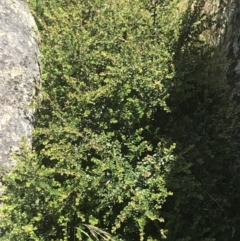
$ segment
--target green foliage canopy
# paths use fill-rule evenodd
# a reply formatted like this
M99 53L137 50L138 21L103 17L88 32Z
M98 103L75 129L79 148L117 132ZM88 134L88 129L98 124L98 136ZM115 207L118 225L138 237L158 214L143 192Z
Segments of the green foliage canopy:
M181 15L177 9L177 3L169 0L84 0L47 0L37 1L32 0L30 4L37 21L41 38L41 46L43 74L42 101L36 99L35 104L37 108L33 147L32 151L23 143L22 154L16 158L18 163L11 173L3 177L5 192L1 199L3 203L0 209L2 236L0 240L40 241L51 240L90 240L94 237L108 241L109 233L118 241L130 240L153 241L166 239L172 241L218 241L239 240L239 180L237 169L238 144L236 134L239 130L238 109L234 102L229 103L229 87L226 80L222 77L216 50L200 40L200 35L208 28L209 18L202 11L205 1L189 1L185 12Z
M145 226L165 221L160 215L162 205L171 193L166 189L164 177L170 170L170 164L174 159L173 153L174 145L160 138L161 119L157 126L152 124L153 115L156 111L169 112L166 102L174 73L172 53L177 33L174 16L174 2L168 1L151 4L147 1L132 0L128 1L54 1L37 2L36 13L42 39L41 50L43 57L43 101L36 116L35 151L29 155L25 148L16 168L6 180L8 188L3 199L6 204L3 208L10 216L15 225L10 224L8 218L1 224L5 229L5 240L15 240L18 236L23 240L82 240L82 223L97 225L114 234L122 240L145 240ZM155 236L161 237L163 230L157 229ZM24 166L24 175L20 174ZM169 17L173 22L169 25ZM14 195L10 190L14 187ZM149 234L147 240L152 240Z

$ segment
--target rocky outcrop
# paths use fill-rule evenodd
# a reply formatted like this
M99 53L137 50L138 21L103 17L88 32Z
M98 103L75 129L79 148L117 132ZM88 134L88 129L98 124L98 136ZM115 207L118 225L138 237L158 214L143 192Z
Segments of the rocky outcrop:
M211 34L212 39L214 44L219 50L223 67L223 75L231 86L231 94L230 99L236 99L240 105L240 0L214 0L212 1L207 1L210 7L210 13L215 16L215 20L216 24L213 26L213 30Z
M235 99L240 105L240 0L233 0L232 1L226 2L224 6L224 12L222 13L226 23L224 34L222 41L222 44L224 48L225 57L227 61L226 76L230 85L232 86L232 94L231 98Z
M14 164L14 160L10 156L10 152L18 152L22 138L24 135L29 144L31 144L31 138L33 115L33 109L30 105L35 94L36 87L39 83L40 77L39 58L38 39L36 33L36 26L33 18L25 2L21 0L1 0L0 9L0 166L6 165L10 167Z

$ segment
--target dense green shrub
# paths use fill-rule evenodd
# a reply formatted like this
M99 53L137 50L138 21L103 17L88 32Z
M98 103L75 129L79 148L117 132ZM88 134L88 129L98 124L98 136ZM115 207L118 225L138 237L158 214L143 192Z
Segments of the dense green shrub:
M84 0L49 0L35 1L31 0L30 4L37 21L41 38L42 68L42 101L34 103L37 107L33 150L29 150L24 142L21 156L15 157L18 163L11 173L4 177L5 193L2 198L3 204L0 211L2 234L1 240L45 240L90 240L90 237L108 240L108 232L117 240L137 240L206 241L237 240L239 217L237 206L239 199L237 174L233 175L230 169L234 169L238 148L235 134L238 130L236 106L228 101L228 85L220 73L220 67L215 54L216 50L199 40L199 36L208 26L208 17L201 14L204 1L189 1L185 12L182 16L177 9L177 3L170 0Z
M161 138L161 119L156 126L153 120L155 111L165 113L169 111L166 102L174 73L172 54L177 33L174 2L170 1L151 3L147 1L132 0L104 1L95 0L87 1L46 1L36 2L36 14L42 41L41 49L43 57L43 101L37 112L34 151L30 154L25 149L16 168L6 179L7 189L3 208L8 217L1 225L5 228L4 240L17 240L20 236L22 240L81 240L85 237L82 232L84 224L94 225L111 233L121 240L153 240L150 233L145 233L145 226L155 225L164 221L161 215L161 208L167 197L172 194L165 186L165 176L170 170L171 162L175 160L172 154L175 145ZM156 228L154 235L158 239L164 235L164 230ZM172 19L171 25L168 19Z

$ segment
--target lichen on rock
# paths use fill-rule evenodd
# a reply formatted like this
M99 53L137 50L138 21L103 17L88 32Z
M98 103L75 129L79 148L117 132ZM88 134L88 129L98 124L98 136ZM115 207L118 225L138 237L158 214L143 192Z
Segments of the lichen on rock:
M14 161L10 156L10 152L18 152L23 135L29 144L31 144L31 140L33 116L34 109L30 107L35 93L36 85L38 85L40 81L39 50L38 45L38 39L34 29L36 29L35 23L26 3L20 0L1 0L0 9L0 166L6 165L6 166L10 167L14 165Z

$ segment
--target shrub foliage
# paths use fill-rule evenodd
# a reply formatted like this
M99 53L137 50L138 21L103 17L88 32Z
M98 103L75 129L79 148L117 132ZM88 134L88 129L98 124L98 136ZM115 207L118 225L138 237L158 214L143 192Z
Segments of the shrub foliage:
M0 211L2 234L1 240L40 241L53 240L66 241L99 239L104 240L112 239L122 241L138 240L143 241L166 240L177 241L199 240L206 241L237 240L239 220L237 204L239 200L237 166L236 160L238 148L236 134L238 130L237 117L237 108L228 98L228 86L225 80L220 74L220 69L214 49L200 40L199 36L208 27L209 17L202 14L203 1L194 2L190 1L184 13L180 15L177 2L170 0L88 0L84 1L74 0L32 0L30 3L38 25L41 38L42 68L42 101L36 99L35 104L37 108L33 145L31 151L23 141L22 154L15 157L17 164L12 171L4 176L3 183L5 188Z

